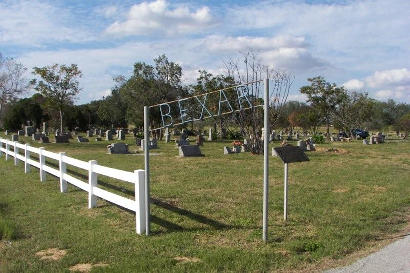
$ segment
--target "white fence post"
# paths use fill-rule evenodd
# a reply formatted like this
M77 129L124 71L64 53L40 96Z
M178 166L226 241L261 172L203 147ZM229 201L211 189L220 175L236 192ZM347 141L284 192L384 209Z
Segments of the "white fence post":
M19 153L19 149L16 144L18 143L14 142L13 145L14 143L14 165L17 165L18 164L18 160L17 155Z
M96 197L93 193L93 187L96 186L97 186L97 172L96 174L93 170L93 166L97 164L97 161L95 160L90 160L89 163L89 202L88 207L91 208L95 207L96 205Z
M44 147L40 147L39 150L39 160L40 168L39 167L40 174L40 180L41 182L45 182L46 180L46 173L43 169L43 167L45 164L45 156L43 154Z
M135 194L136 216L136 230L137 234L142 234L144 233L146 229L145 212L145 171L143 170L136 170L134 171L135 177Z
M28 149L28 144L25 144L25 162L24 160L25 173L29 173L30 171L30 163L29 165L28 161L30 158L30 151Z
M66 172L66 164L63 160L63 156L65 156L65 154L64 152L60 152L59 155L59 161L60 179L60 192L67 192L67 181L64 180L63 177Z
M6 144L6 150L5 155L6 153L5 157L5 160L8 160L9 158L9 143L7 140L5 144Z

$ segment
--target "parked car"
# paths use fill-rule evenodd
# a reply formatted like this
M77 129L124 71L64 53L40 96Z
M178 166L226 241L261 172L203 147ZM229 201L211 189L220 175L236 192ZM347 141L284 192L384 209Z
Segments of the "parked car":
M369 133L368 132L361 129L354 129L351 131L353 136L358 136L363 139L367 138L369 135Z

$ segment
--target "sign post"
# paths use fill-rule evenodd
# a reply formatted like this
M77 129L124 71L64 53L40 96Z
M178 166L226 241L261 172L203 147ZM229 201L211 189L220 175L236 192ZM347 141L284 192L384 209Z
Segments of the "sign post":
M267 240L268 218L269 183L269 155L268 153L269 137L268 137L270 129L269 128L269 79L265 79L264 84L264 127L265 131L264 142L264 178L263 185L264 183L263 196L263 241L266 242Z
M146 234L148 236L150 232L150 199L149 178L149 139L150 135L149 130L149 108L148 106L144 106L144 149L145 171L145 207Z
M279 157L284 163L284 221L286 221L288 212L287 210L288 190L288 163L300 162L309 161L309 159L302 149L298 147L294 146L286 146L282 147L278 147L273 149L273 154Z

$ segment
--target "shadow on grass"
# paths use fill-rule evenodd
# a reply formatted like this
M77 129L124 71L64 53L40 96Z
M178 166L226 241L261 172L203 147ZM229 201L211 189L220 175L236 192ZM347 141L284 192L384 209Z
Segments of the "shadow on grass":
M194 212L176 206L160 200L155 198L151 198L151 203L159 207L164 209L178 214L189 218L194 221L209 226L209 228L204 227L186 228L179 225L158 217L154 215L151 215L151 222L164 227L168 232L189 231L193 231L211 229L219 230L228 229L247 229L253 227L249 227L234 225L228 225ZM119 186L113 185L109 183L98 180L98 185L114 190L119 191L127 195L131 196L135 196L135 192L124 188ZM83 179L86 181L88 180L88 175L82 174L74 170L67 169L67 173ZM113 205L124 211L128 211L131 215L136 213L108 201L107 202L111 205ZM47 161L47 165L57 168L59 167L57 163ZM162 232L153 232L156 233L164 233ZM78 189L79 192L83 190Z

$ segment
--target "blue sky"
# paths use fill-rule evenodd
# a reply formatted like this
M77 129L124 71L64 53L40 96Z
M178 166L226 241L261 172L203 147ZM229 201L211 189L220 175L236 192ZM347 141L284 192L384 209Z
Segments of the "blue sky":
M238 57L240 52L252 50L256 53L261 63L289 72L295 76L290 98L294 100L305 100L299 93L299 88L307 83L307 78L322 75L328 80L353 91L368 92L371 97L383 100L391 98L397 101L410 103L410 0L312 1L168 1L164 0L140 1L55 0L51 1L23 0L0 0L0 51L4 56L13 57L25 65L29 71L35 66L77 63L83 72L81 83L82 90L77 103L84 103L108 95L113 85L112 77L119 74L130 75L134 62L143 61L149 63L160 54L166 54L169 59L180 64L183 68L185 83L195 81L198 69L205 69L214 74L225 73L223 62L230 58Z

